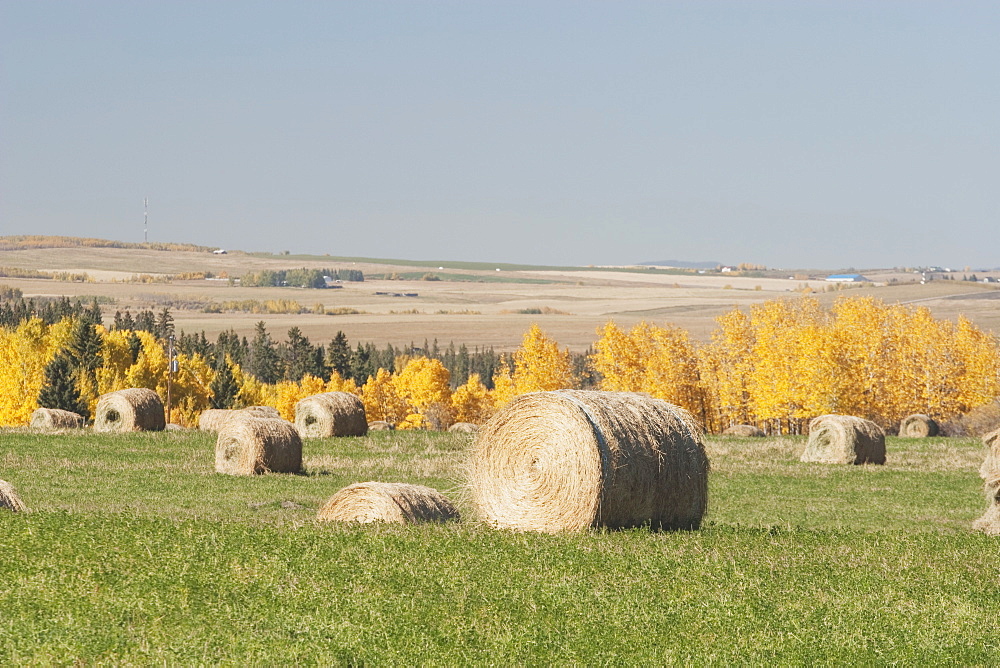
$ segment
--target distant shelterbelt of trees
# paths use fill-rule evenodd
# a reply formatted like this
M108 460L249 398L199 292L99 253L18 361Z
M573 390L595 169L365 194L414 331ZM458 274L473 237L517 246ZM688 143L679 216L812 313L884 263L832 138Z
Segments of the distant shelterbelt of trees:
M241 277L240 282L241 286L262 287L277 287L281 286L311 288L327 288L327 278L334 280L356 282L364 282L364 276L362 271L354 269L302 269L278 270L263 270L255 272L250 272Z
M154 250L185 251L191 251L202 252L212 250L211 247L200 246L192 244L164 242L153 242L133 243L91 238L84 238L61 236L27 235L0 236L0 250L23 250L28 249L51 248L87 247L96 248L124 248Z

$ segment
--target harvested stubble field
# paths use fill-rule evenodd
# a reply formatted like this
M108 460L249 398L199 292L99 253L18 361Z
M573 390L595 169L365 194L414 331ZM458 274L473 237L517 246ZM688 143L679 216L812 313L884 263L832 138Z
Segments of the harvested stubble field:
M307 440L303 473L237 478L213 473L213 435L197 432L115 435L72 433L48 435L17 431L0 434L0 477L12 483L33 513L0 513L0 656L5 664L295 664L702 664L911 663L993 665L1000 646L995 620L1000 601L1000 542L969 530L985 506L977 470L985 451L976 439L888 439L888 466L851 467L800 463L804 437L761 438L709 437L711 507L702 531L662 533L639 530L556 535L518 534L478 525L462 489L469 435L426 432L375 432L363 437ZM451 496L467 520L455 525L347 526L318 524L313 517L322 503L345 484L372 479L428 485Z
M71 283L50 280L2 278L0 283L21 289L26 296L104 296L115 301L104 311L170 308L178 328L190 333L204 331L211 339L227 328L251 336L255 323L263 319L277 338L294 325L314 342L324 343L340 329L354 342L401 346L435 340L508 351L517 348L526 329L535 321L561 345L582 352L596 340L596 329L612 319L625 328L641 321L668 322L688 330L695 339L707 340L715 326L715 318L731 309L795 294L808 285L826 305L841 294L870 294L889 302L919 302L939 317L955 318L962 313L982 328L1000 332L1000 309L995 308L1000 291L993 285L940 280L925 284L883 285L851 288L845 292L821 292L832 287L821 280L682 274L636 269L566 268L455 262L426 262L319 256L278 256L232 252L224 256L204 252L103 248L51 248L0 251L0 266L88 274L95 282ZM360 269L368 276L431 274L442 280L367 280L361 283L344 283L342 289L319 290L230 286L227 280L178 280L168 283L121 283L138 274L166 276L205 272L236 277L250 271L304 268ZM310 312L294 314L205 313L207 305L243 300L295 300ZM913 280L911 275L871 274L873 280ZM549 312L538 314L518 312L535 309ZM311 312L320 304L328 314Z

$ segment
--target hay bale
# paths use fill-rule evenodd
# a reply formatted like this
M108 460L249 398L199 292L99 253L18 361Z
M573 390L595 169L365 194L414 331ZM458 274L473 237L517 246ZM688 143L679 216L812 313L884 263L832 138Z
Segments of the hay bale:
M202 431L209 431L218 432L222 425L234 417L243 416L247 416L275 418L280 418L280 414L277 409L269 406L252 406L240 409L208 409L202 412L199 416L198 429Z
M722 433L723 435L727 435L743 437L762 437L766 436L765 432L754 425L740 424L738 425L733 425L725 429Z
M1000 535L1000 428L986 435L983 440L987 450L986 457L980 469L980 474L984 481L984 491L988 505L987 509L983 516L973 522L973 529L992 535Z
M164 406L155 391L144 388L131 388L105 394L100 397L95 411L94 432L161 431L165 428Z
M937 436L939 432L939 426L937 422L927 415L921 414L913 414L903 419L900 424L899 431L899 437L916 438L921 438Z
M18 495L11 484L0 479L0 508L4 508L14 512L26 512L28 509Z
M322 506L317 515L318 521L359 522L363 523L378 522L409 524L424 522L440 522L459 519L459 512L445 496L433 488L417 485L400 483L364 482L351 485L339 491Z
M295 424L303 438L318 438L340 436L363 436L367 434L368 427L363 404L357 396L344 392L329 392L309 396L299 401L295 408Z
M395 425L390 422L386 421L373 421L368 423L368 430L370 431L391 430L395 430Z
M465 433L470 434L479 432L479 426L472 423L464 422L459 422L451 425L448 429L449 432L458 433Z
M871 421L854 416L836 415L822 415L809 422L809 437L806 449L800 459L804 462L815 462L841 464L884 464L886 460L885 434L881 427Z
M237 419L229 419L219 430L215 451L215 472L233 475L255 475L270 472L283 472L296 473L301 470L302 458L302 441L294 425L279 418L265 418L244 415Z
M687 411L657 399L638 393L563 390L525 394L515 398L481 427L473 444L470 473L471 498L483 519L494 526L554 533L596 527L622 528L649 525L653 528L698 528L707 506L709 464L698 425Z
M63 429L77 429L83 427L85 421L82 415L69 411L59 409L45 408L38 408L32 414L30 424L30 428L48 431Z

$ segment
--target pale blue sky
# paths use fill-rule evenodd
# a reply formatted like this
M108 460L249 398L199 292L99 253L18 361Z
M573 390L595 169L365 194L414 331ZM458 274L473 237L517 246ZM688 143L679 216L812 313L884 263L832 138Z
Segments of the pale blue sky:
M0 234L40 233L142 240L142 197L150 199L150 238L245 249L388 257L570 264L614 264L666 259L754 262L776 267L857 268L928 264L1000 266L1000 2L513 2L301 2L0 0Z

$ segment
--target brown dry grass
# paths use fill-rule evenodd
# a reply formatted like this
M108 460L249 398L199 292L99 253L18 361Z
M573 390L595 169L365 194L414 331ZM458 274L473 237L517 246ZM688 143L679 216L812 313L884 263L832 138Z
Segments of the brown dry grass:
M105 311L171 308L177 328L189 332L205 331L210 338L229 328L250 336L256 323L265 318L272 333L279 338L294 325L315 342L325 342L342 329L351 341L402 346L428 339L510 351L518 346L525 330L535 321L561 345L580 352L595 342L597 328L612 320L625 328L642 321L669 322L688 330L696 340L708 340L718 315L769 299L794 296L802 281L714 276L680 276L607 270L572 272L537 271L447 270L474 279L496 281L497 277L546 279L559 282L543 284L488 282L367 281L363 283L345 283L343 289L322 291L290 288L233 288L225 281L200 280L148 285L106 282L138 274L175 274L204 271L237 276L249 270L327 267L360 269L368 274L411 270L415 267L339 262L331 258L260 258L240 253L218 256L206 253L94 248L67 248L0 252L0 265L29 269L85 272L103 282L73 283L31 279L4 279L0 282L21 289L27 297L42 295L79 297L108 296L117 301ZM859 288L815 295L826 305L842 294L876 296L889 303L912 302L929 307L936 317L954 318L963 313L981 327L1000 332L1000 302L987 297L1000 297L995 287L958 281L936 281L926 284ZM268 300L293 299L310 308L319 303L328 310L347 308L364 312L346 315L297 314L293 315L211 314L174 305L188 303L193 305L244 299ZM416 292L418 297L375 296L375 291ZM524 309L559 311L573 315L515 313Z

